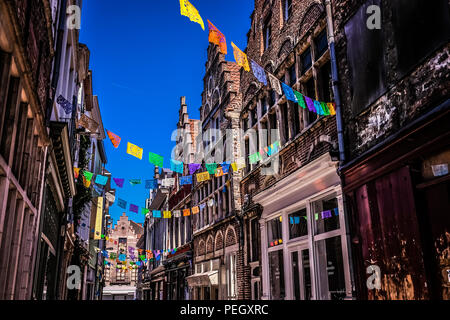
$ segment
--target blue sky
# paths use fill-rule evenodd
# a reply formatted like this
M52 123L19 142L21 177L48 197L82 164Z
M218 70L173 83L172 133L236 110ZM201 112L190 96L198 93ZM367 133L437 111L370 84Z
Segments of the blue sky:
M191 0L192 4L197 8L205 23L205 32L200 25L180 15L179 1L135 0L127 2L115 0L105 1L83 1L80 41L90 48L90 67L93 71L93 93L98 96L104 127L121 137L122 141L118 149L114 148L109 140L105 140L108 162L106 168L111 172L113 177L129 179L152 179L154 168L148 161L148 151L163 155L165 159L165 167L169 167L170 153L175 144L171 140L171 132L176 129L180 97L186 96L190 117L198 119L208 43L207 18L225 35L228 47L227 60L234 61L231 45L231 40L244 51L246 44L246 35L250 27L250 17L254 4L254 0ZM111 215L116 222L124 210L117 206L117 198L121 198L142 208L148 195L145 185L131 186L127 180L123 188L116 188L116 203L110 209ZM125 153L128 141L145 149L142 161ZM144 215L131 213L127 208L126 213L131 220L140 223L144 221Z

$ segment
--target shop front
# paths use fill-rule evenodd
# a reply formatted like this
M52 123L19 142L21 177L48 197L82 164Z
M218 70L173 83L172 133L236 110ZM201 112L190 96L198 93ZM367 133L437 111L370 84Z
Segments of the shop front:
M151 299L152 300L166 300L167 298L166 285L165 270L164 266L159 266L150 273L151 277L150 285Z
M186 277L189 288L190 295L192 300L220 300L219 291L219 287L220 259L216 259L200 263L197 263L195 267L195 273L187 278Z
M261 231L262 300L337 300L350 299L352 295L352 290L347 242L346 225L340 181L336 171L336 167L329 154L325 154L254 197L254 201L260 204L264 208L259 222Z
M189 275L192 258L192 252L189 246L185 246L187 247L182 248L173 254L169 254L164 264L166 269L167 283L167 300L189 300L189 295L187 283L186 279Z

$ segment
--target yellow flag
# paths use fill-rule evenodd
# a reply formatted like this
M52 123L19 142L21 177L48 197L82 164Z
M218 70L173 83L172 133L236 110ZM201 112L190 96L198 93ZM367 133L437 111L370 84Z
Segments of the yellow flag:
M142 160L143 150L143 149L129 142L128 141L127 149L127 153L138 158Z
M249 72L250 70L249 64L248 62L247 55L243 52L232 42L231 43L231 44L233 48L234 56L237 63L239 65L243 67L245 71Z
M188 17L191 21L195 22L200 24L203 30L205 30L204 23L197 9L187 0L180 0L180 9L181 15Z
M171 212L172 211L163 211L163 218L168 219L170 219L172 217Z

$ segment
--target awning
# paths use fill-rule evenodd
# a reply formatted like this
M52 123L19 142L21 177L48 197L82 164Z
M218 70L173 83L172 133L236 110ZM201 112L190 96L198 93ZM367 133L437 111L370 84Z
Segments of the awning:
M214 270L216 271L212 271L204 273L195 274L188 277L186 279L188 282L188 286L192 287L199 286L203 286L218 285L218 270Z

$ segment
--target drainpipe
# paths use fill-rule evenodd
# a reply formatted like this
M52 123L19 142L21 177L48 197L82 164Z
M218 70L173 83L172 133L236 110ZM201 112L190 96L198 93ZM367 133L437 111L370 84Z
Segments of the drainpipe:
M46 126L48 126L51 116L53 103L55 99L57 87L59 81L61 61L61 57L63 42L64 33L66 24L66 14L67 0L61 0L58 28L57 33L57 37L55 55L55 60L52 81L51 83L52 95L51 99L48 99L48 103L46 113Z
M339 153L339 169L338 174L339 174L341 186L344 186L344 181L340 172L340 169L346 161L345 154L345 150L343 132L343 124L341 106L341 101L339 87L339 83L338 68L336 59L333 20L332 15L331 0L325 0L327 20L328 41L329 45L331 63L332 81L332 85L336 106L336 117L338 141ZM354 299L353 294L353 289L355 286L355 277L353 268L352 247L350 231L349 214L348 215L346 196L343 192L342 196L344 213L345 219L346 237L349 265L352 296L346 298L350 299Z

